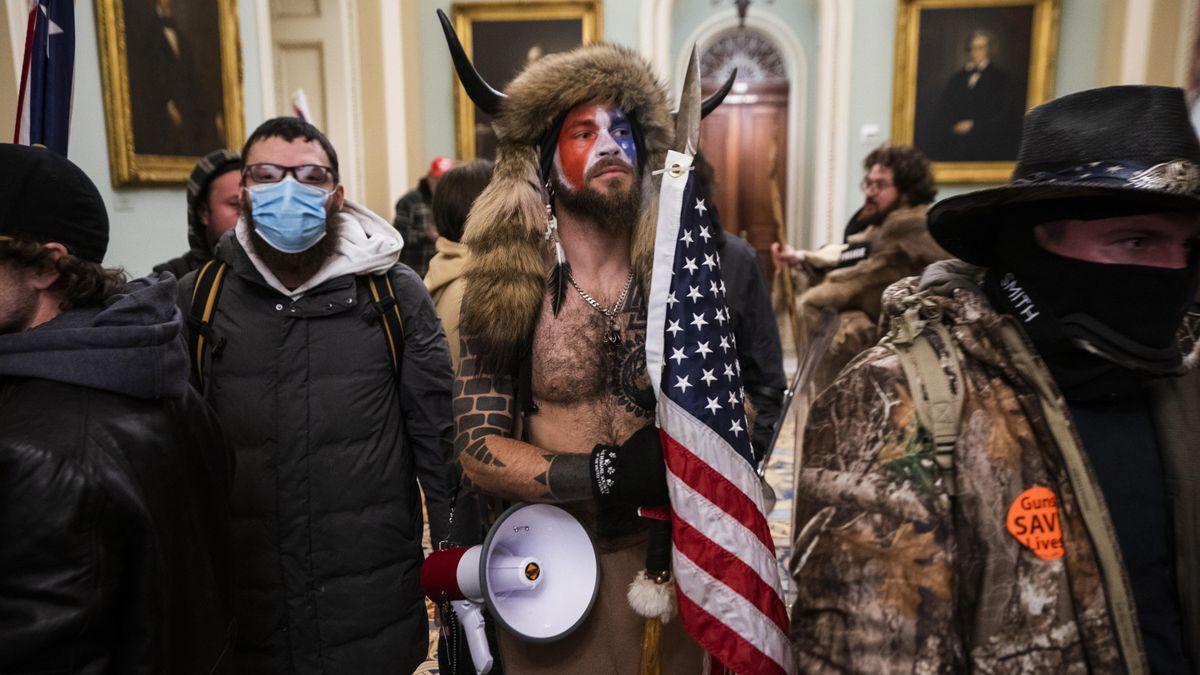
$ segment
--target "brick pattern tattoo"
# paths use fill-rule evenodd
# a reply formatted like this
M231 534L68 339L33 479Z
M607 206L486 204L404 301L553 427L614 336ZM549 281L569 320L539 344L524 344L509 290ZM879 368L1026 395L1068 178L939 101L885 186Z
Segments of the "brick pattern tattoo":
M454 412L456 424L455 450L463 469L464 477L474 488L491 495L510 500L549 502L573 501L590 497L590 485L586 471L586 456L582 456L585 472L581 483L578 471L570 468L575 462L567 462L564 466L569 471L551 470L552 465L561 461L563 456L514 439L515 392L512 377L497 377L480 370L478 353L468 338L461 341L461 359L454 386Z

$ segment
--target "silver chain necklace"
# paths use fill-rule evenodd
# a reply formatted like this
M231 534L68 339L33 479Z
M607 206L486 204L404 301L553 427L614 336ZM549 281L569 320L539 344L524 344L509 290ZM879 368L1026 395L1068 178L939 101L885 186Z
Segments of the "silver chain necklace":
M624 304L632 283L634 275L632 269L621 293L611 309L603 306L579 286L568 269L566 276L568 280L585 302L598 311L606 318L608 325L608 330L604 338L606 343L611 346L617 345L620 340L620 333L617 322L617 313Z

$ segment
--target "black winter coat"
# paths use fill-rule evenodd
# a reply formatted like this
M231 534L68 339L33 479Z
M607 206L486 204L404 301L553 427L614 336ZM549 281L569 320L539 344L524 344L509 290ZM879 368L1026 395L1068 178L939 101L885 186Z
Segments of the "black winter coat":
M231 469L215 417L188 383L180 317L174 305L175 281L171 280L119 296L103 310L75 310L28 332L0 335L0 673L232 673L233 616L227 499Z
M727 287L726 297L733 299L729 304L741 374L745 389L757 412L751 435L752 444L756 459L761 459L766 451L781 410L783 392L787 384L784 376L781 341L770 297L755 250L749 243L718 226L718 251L720 255L722 279Z
M424 284L409 268L398 264L389 272L404 322L403 358L398 386L384 333L363 278L347 275L327 280L295 301L268 286L236 238L228 235L218 244L216 257L230 264L211 325L223 347L216 355L206 351L204 392L220 419L239 465L232 500L236 568L237 668L247 673L409 673L425 658L429 628L418 582L422 560L422 514L418 476L429 508L433 541L444 539L454 474L451 444L451 366L445 339ZM194 273L180 283L180 304L189 308Z

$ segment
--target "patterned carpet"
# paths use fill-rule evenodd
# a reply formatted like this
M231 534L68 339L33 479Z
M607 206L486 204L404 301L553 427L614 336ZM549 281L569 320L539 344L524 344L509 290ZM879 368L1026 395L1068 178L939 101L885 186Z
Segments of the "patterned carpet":
M777 495L777 501L768 518L775 545L783 583L786 603L790 610L794 592L785 564L791 553L791 515L793 499L793 481L795 438L795 414L790 414L786 420L766 474L767 481L774 489ZM432 603L426 603L430 613L430 657L415 671L415 675L438 675L439 671L436 658L437 629L432 620ZM788 358L785 366L786 372L791 373L795 367L794 358ZM426 528L425 543L429 551L429 536Z

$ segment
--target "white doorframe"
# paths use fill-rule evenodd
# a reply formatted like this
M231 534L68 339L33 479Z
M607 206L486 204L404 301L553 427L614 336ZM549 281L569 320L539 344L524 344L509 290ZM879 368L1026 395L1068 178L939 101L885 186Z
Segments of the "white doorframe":
M847 179L849 168L849 108L851 76L854 1L847 0L821 0L819 7L819 51L818 62L814 166L821 168L815 174L811 225L806 243L809 248L816 248L841 239L836 234L846 222Z
M784 182L786 189L786 203L784 212L788 241L795 241L802 230L802 218L806 179L804 168L805 126L808 79L807 60L803 45L798 38L777 15L758 7L746 17L745 25L748 29L761 33L773 42L780 50L789 84L788 95L786 168ZM675 61L673 82L681 83L686 72L692 44L701 48L719 34L737 27L739 21L736 9L731 8L716 13L699 25L683 43L683 48ZM665 43L669 44L669 40L660 40Z
M262 122L278 116L278 112L275 97L274 62L272 32L272 20L270 6L270 0L253 0L258 33L258 48L259 76L262 104ZM245 128L248 134L252 132L254 127L247 124Z

